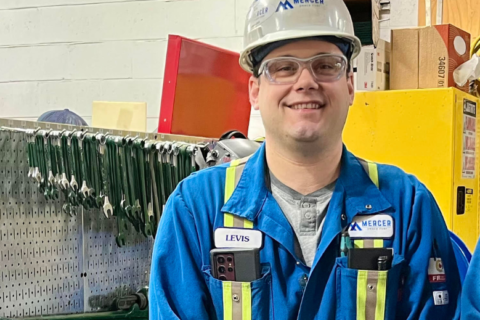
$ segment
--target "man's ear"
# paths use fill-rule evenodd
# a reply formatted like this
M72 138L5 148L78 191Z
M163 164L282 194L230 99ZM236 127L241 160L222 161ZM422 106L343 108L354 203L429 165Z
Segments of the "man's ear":
M352 105L354 100L354 82L353 84L354 79L353 72L350 71L347 76L347 85L349 97L349 105Z
M257 78L252 75L249 80L249 97L250 103L254 110L259 110L259 78Z

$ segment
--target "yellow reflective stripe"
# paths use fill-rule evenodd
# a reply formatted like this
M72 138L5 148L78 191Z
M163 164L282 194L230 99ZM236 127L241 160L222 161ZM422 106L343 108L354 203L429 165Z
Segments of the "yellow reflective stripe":
M360 270L358 271L357 282L357 307L357 320L365 320L366 310L367 283L368 271L364 271Z
M232 195L235 188L235 174L236 168L234 167L228 167L226 173L225 195L225 199L224 202L226 203Z
M382 239L370 239L365 240L361 239L356 239L358 240L354 240L354 247L357 248L371 248L372 246L372 240L373 240L373 248L383 248L384 246L384 240ZM365 241L369 242L368 243L368 245L366 245Z
M239 165L246 163L248 157L243 159L239 159L231 161L230 165L227 169L226 173L225 190L224 201L225 203L229 200L233 193L236 187L237 179L237 174L240 175L243 170L243 167L238 168ZM235 225L235 220L233 215L229 213L224 213L224 227L232 227L241 228L238 222ZM247 219L237 218L243 220L243 228L249 229L253 229L253 222Z
M354 240L354 247L357 248L364 248L364 240Z
M379 187L378 174L378 169L376 164L372 162L368 161L367 160L368 166L368 172L369 176L372 181L377 187L377 188Z
M226 213L224 215L224 226L227 227L233 227L234 225L234 216L232 214Z
M383 248L384 246L384 240L382 239L374 239L374 248Z
M244 219L244 228L248 229L252 229L253 227L253 222L247 219Z
M252 319L251 300L251 287L249 282L246 282L242 283L242 320L250 320Z
M236 168L237 167L231 165L233 165L239 160L235 160L230 163L231 166L227 168L226 174L225 193L225 197L224 202L226 203L232 195L235 188L235 178ZM234 218L232 214L226 213L224 215L224 226L227 227L234 227Z
M241 164L241 160L243 159L235 159L234 161L233 159L230 163L230 167L235 167Z
M388 275L387 271L380 271L378 272L377 293L376 309L375 314L375 320L384 320L385 316L386 300L387 274Z
M235 189L236 185L236 178L237 168L245 159L231 161L230 165L227 169L226 173L225 194L225 203L229 200ZM247 282L245 283L241 283L241 289L242 291L241 296L242 310L241 308L242 316L242 320L252 320L251 295L251 284ZM232 282L224 281L222 282L223 292L224 320L233 320L232 287ZM224 213L224 227L234 227L235 223L235 216L229 213ZM243 228L253 229L253 222L243 218ZM239 310L236 308L236 317L241 317L238 313ZM238 218L237 219L237 226L238 224Z
M232 317L232 283L228 281L224 281L222 282L223 288L223 296L224 316L224 320L233 320Z

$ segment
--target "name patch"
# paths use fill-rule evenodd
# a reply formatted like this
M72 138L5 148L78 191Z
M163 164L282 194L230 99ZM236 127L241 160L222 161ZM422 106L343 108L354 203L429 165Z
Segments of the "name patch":
M216 248L261 248L263 244L263 235L261 231L248 229L226 228L217 228L214 233L214 240Z
M394 231L394 222L393 218L389 215L383 214L378 214L376 215L358 215L354 217L351 223L348 228L350 238L355 239L366 239L370 238L381 239L387 239L393 237Z

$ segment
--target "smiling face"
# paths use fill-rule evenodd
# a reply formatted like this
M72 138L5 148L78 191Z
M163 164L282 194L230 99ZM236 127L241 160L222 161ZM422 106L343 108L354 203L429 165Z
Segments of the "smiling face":
M279 143L291 145L293 143L308 143L312 145L324 146L341 142L343 129L346 119L349 107L353 102L354 93L353 84L353 76L350 72L346 77L344 73L338 80L330 82L318 82L307 68L303 68L297 82L292 84L279 84L271 83L263 72L258 79L252 76L249 83L250 100L253 107L260 111L265 128L267 141L273 139ZM340 49L332 43L316 40L306 40L290 43L272 51L264 60L280 57L289 56L304 59L324 53L337 54L343 55Z

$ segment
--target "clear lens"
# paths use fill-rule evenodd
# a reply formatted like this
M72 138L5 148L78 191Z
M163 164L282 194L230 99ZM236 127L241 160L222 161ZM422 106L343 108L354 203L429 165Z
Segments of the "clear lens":
M325 54L313 57L309 59L287 58L276 58L265 61L261 67L260 72L266 71L266 75L270 82L281 84L295 83L298 79L303 69L308 68L315 79L322 82L330 82L338 80L345 71L347 62L345 57L338 55Z
M320 80L326 78L326 79L330 78L335 79L340 73L344 71L345 67L344 60L337 56L322 56L324 57L319 57L311 61L311 69L315 77Z
M280 60L275 60L267 64L268 72L272 79L276 82L288 82L292 81L296 79L298 74L301 67L298 62L291 59L278 59Z

